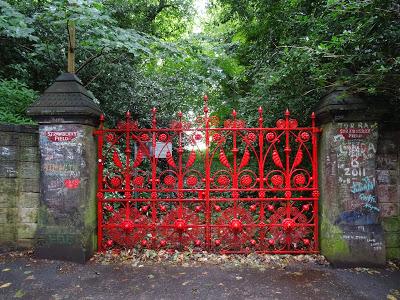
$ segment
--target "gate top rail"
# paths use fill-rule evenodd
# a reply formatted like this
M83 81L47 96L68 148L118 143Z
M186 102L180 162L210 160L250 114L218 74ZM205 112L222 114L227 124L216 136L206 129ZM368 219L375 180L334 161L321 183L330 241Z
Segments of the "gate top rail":
M154 132L155 131L173 131L177 132L184 131L191 131L195 130L202 131L206 128L217 131L228 130L239 130L243 129L250 130L259 130L261 129L273 131L285 130L302 131L312 128L314 133L319 133L320 129L316 127L315 118L315 113L312 111L311 118L311 127L300 127L297 120L290 118L290 112L287 108L284 114L284 119L277 119L275 127L264 127L263 110L261 106L258 109L258 127L247 127L245 121L237 118L237 112L233 108L231 115L233 119L228 119L223 122L222 126L218 126L220 123L218 116L210 115L208 104L208 96L205 94L203 110L204 114L197 116L194 120L190 121L183 120L183 112L178 112L177 114L178 120L172 120L169 127L157 127L157 110L154 106L151 111L152 116L151 127L149 128L142 128L137 120L133 120L130 111L128 110L125 115L125 120L117 122L116 128L104 128L105 116L103 113L100 117L100 124L98 129L94 131L95 136L104 132L118 132L130 130Z

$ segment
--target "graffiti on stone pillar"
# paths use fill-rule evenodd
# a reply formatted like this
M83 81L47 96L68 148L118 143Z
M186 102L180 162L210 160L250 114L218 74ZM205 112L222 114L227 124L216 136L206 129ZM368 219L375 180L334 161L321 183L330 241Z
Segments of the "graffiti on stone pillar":
M54 212L56 222L64 222L64 219L69 219L71 214L75 211L77 204L80 198L81 186L83 182L87 179L86 163L83 157L83 139L84 133L81 127L77 125L61 124L59 125L49 125L43 126L40 130L40 143L42 162L41 171L42 169L42 184L46 186L43 193L42 200L50 212Z
M377 142L378 132L376 123L368 122L358 122L356 123L338 123L336 133L333 137L333 144L336 150L337 169L339 190L340 192L339 196L344 210L342 217L347 219L345 223L350 224L357 221L367 225L376 222L376 213L379 212L376 193L375 167L376 163L375 159L376 155Z

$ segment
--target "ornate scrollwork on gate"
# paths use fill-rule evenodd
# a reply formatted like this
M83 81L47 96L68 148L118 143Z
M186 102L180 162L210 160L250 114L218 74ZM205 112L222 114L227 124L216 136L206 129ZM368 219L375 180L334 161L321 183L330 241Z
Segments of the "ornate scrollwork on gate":
M98 249L123 248L188 249L240 253L253 251L267 253L318 253L318 225L317 138L318 131L313 114L311 127L299 127L298 122L290 117L289 111L285 112L284 118L278 120L275 127L265 127L263 123L263 111L259 107L258 124L254 127L237 117L237 113L233 110L231 119L225 120L220 128L219 118L210 114L205 96L204 115L186 121L180 112L167 128L157 128L156 109L152 110L152 128L141 128L138 122L131 119L130 113L112 129L105 129L102 115L100 127L95 133L98 139Z

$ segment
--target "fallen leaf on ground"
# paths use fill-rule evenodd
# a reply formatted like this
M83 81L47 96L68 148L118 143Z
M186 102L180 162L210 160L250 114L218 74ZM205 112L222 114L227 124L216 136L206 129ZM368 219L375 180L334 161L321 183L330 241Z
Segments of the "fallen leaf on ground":
M9 283L6 283L0 286L0 288L6 288L10 286L11 286L12 283L8 282Z
M12 270L8 268L6 268L2 270L2 272L6 272Z
M297 276L301 276L304 274L300 272L293 272L289 274L291 274Z
M235 276L236 280L240 280L244 278L240 276L236 276L236 278Z
M184 286L185 286L191 281L186 281L181 284Z
M15 293L14 298L22 298L25 294L26 293L22 290L19 290Z

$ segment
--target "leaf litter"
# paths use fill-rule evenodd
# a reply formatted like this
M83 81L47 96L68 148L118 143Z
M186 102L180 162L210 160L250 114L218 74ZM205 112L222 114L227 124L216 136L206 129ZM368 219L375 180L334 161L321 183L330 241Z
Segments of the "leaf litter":
M162 264L178 265L184 267L200 266L205 264L212 265L217 265L223 267L244 267L257 268L262 271L269 269L283 269L292 264L299 263L309 263L319 265L329 265L329 262L321 255L278 255L253 253L247 254L222 254L210 253L205 251L201 252L183 251L185 252L161 250L147 250L141 251L134 249L128 249L130 250L112 251L112 250L101 253L97 253L91 260L103 264L109 264L118 263L129 264L135 267L143 267L143 265Z

